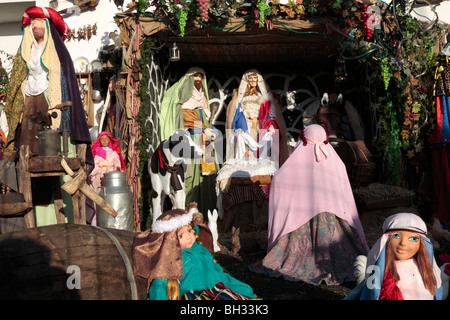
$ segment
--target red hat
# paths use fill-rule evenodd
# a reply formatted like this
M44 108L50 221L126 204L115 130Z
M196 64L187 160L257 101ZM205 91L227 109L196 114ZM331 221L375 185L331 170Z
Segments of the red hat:
M22 25L25 26L31 23L32 18L46 18L51 20L60 34L63 41L68 34L70 30L68 26L64 21L62 17L58 12L51 8L45 7L30 6L26 10L22 18Z

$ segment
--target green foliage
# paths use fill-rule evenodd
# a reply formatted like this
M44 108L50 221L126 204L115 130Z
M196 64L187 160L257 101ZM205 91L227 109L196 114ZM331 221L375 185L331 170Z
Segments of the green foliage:
M136 117L140 130L140 138L137 144L137 148L139 151L139 157L138 174L141 180L141 196L139 200L139 208L141 225L141 229L144 230L148 228L151 220L149 216L151 201L151 197L149 193L151 188L149 175L147 169L147 162L150 157L148 150L148 146L151 144L152 138L151 133L151 129L146 122L150 115L150 110L152 97L148 89L149 73L147 69L147 65L150 65L152 60L152 56L157 55L158 52L155 38L147 37L143 42L140 48L141 56L140 63L142 76L138 88L138 93L140 100L140 106L139 111Z
M0 95L5 94L7 93L8 85L9 83L11 70L7 70L3 68L5 67L0 67ZM5 61L6 61L11 64L12 64L13 61L15 57L14 56L7 53L2 50L0 50L0 56L2 56L6 57L6 60L1 57L0 58L2 62L2 66Z
M433 104L432 90L434 83L432 71L436 55L433 51L433 47L441 34L442 28L439 24L427 29L423 23L409 16L398 14L398 28L388 37L378 31L379 39L383 39L381 53L382 58L372 61L376 81L378 84L371 94L379 100L375 108L379 121L379 132L377 144L377 149L383 157L387 183L397 185L401 183L401 170L399 166L403 154L419 145L427 142L430 130L430 124L426 122L426 114L430 112Z

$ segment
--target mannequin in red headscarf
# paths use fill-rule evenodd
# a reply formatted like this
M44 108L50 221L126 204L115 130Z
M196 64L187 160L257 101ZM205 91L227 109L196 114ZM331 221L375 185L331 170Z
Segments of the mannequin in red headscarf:
M87 164L93 165L93 159L90 145L91 141L86 116L80 95L76 75L71 56L63 42L70 30L59 13L50 8L32 6L27 8L22 18L23 36L11 72L12 76L8 86L5 108L9 131L6 142L6 147L10 149L24 145L29 145L32 153L38 153L37 131L42 121L55 130L62 129L63 119L69 119L68 127L71 144L87 144L86 159ZM51 121L45 117L34 120L37 115L45 115L50 111L58 115ZM71 106L65 111L61 111L55 107L66 101L71 101Z
M95 166L90 175L91 180L93 189L98 193L101 183L101 179L106 172L126 170L125 164L119 147L119 143L117 139L113 138L109 132L104 131L99 134L96 141L91 145L93 152L94 156L94 160Z

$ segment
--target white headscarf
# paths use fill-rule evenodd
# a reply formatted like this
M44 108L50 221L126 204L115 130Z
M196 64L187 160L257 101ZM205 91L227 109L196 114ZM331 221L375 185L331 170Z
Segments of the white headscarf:
M238 101L240 102L242 99L247 89L248 81L248 77L251 75L256 74L258 77L258 86L262 96L267 97L268 95L267 86L263 77L259 71L255 69L251 69L247 71L246 71L242 77L238 90Z

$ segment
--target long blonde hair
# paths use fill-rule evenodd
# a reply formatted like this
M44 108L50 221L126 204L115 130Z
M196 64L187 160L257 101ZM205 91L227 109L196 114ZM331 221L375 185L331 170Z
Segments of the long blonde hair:
M432 265L429 259L424 241L420 236L420 244L419 249L415 256L413 257L416 261L418 265L418 268L423 280L425 287L434 297L437 283L434 273L432 269ZM385 276L389 270L392 275L393 279L396 283L400 280L400 275L398 274L395 262L394 253L391 242L389 240L386 252L386 263L384 272Z
M177 279L168 279L167 288L167 295L169 300L178 300L180 299L179 292L180 292L179 287L179 283ZM194 228L193 227L192 229L197 239L198 235ZM180 226L177 231L182 228Z
M251 96L260 94L261 92L258 83L258 81L255 87L252 87L248 82L246 90L244 94L245 98L247 96ZM259 77L257 73L252 73L247 76L247 78L252 76L256 76L259 80Z
M178 300L180 299L179 294L179 284L177 279L168 279L167 288L167 295L169 300Z

